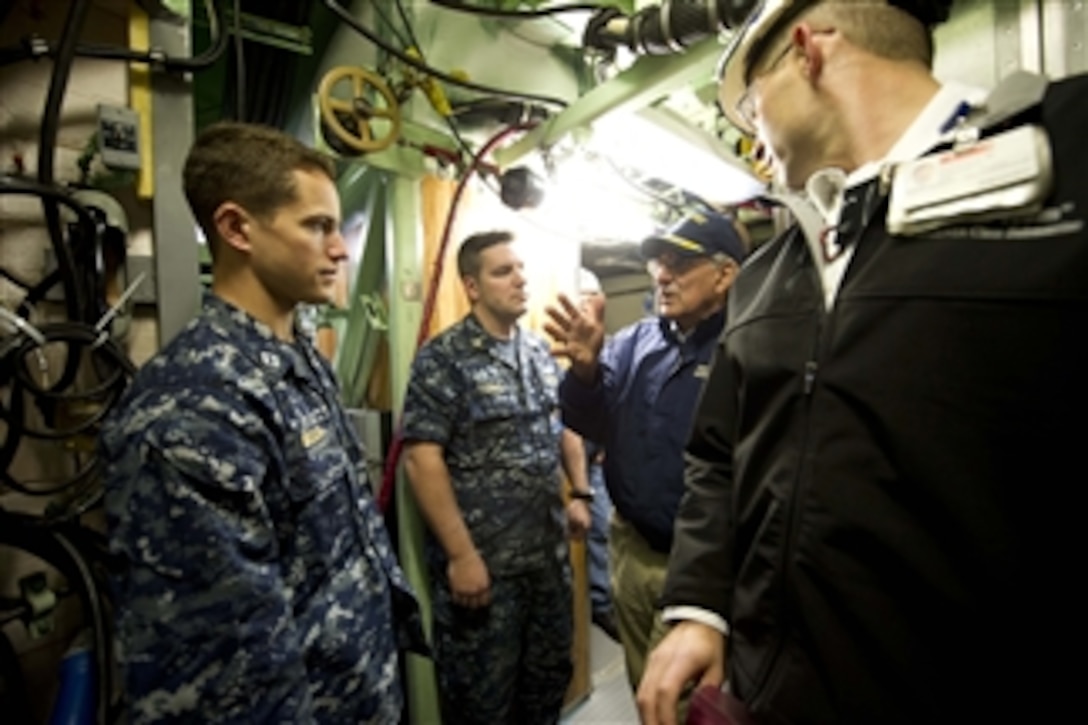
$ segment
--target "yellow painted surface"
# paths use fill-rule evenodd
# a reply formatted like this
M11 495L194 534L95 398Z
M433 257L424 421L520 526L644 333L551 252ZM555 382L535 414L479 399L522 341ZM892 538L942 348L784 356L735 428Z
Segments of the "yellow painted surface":
M153 160L151 115L152 111L151 72L147 63L129 63L129 105L140 116L139 133L139 145L141 157L141 165L137 179L137 194L140 199L151 199L154 193L153 178L154 165ZM146 51L149 47L149 20L147 14L135 0L129 0L129 45L132 50Z

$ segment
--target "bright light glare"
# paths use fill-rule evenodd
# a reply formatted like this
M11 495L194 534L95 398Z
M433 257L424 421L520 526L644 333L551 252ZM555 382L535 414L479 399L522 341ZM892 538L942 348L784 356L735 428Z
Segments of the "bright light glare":
M579 153L560 162L551 178L542 205L531 214L538 223L555 229L557 233L583 241L626 243L638 242L655 229L649 198L626 185L616 172L606 167L604 161L589 159Z
M647 174L689 191L712 203L734 204L750 199L765 190L763 184L741 166L739 161L731 161L719 142L662 109L648 108L636 114L607 114L594 124L594 133L590 146L625 166L642 170Z

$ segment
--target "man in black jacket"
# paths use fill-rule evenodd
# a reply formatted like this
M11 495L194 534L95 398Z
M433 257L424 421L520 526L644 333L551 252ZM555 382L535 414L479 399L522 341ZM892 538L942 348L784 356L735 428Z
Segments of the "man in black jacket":
M1084 597L1072 571L1077 509L1067 499L1083 468L1084 412L1088 407L1088 346L1082 332L1088 305L1088 188L1082 173L1088 166L1088 78L1078 77L1050 83L1023 74L1001 84L982 105L966 87L938 83L930 73L931 26L947 15L947 3L778 0L759 7L727 51L719 99L736 124L753 130L773 153L784 183L807 191L821 224L791 228L749 258L730 294L727 322L688 445L687 490L678 515L663 602L673 629L651 657L637 697L644 723L674 723L676 697L687 683L730 686L724 698L735 715L759 722L1055 722L1069 705L1073 669L1050 653L1082 643Z

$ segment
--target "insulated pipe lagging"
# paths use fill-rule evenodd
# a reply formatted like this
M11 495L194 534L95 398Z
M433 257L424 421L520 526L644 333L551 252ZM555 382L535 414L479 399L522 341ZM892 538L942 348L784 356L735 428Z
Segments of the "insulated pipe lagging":
M668 55L679 53L707 37L742 26L758 0L665 0L660 5L646 6L631 16L625 16L612 6L602 8L587 25L585 44L591 47L608 50L624 45L637 54ZM945 21L950 13L952 0L889 0L890 4L900 8L929 27Z
M657 8L647 8L646 17L633 28L634 35L628 44L638 52L653 55L663 55L679 53L706 38L739 26L745 21L756 0L668 0Z
M658 8L648 8L649 12L636 15L630 27L629 45L638 53L652 55L668 55L678 53L717 32L716 24L711 16L717 8L713 2L680 2L665 2Z
M660 5L646 7L629 17L621 16L613 17L605 24L603 33L594 38L587 39L592 43L607 46L625 45L635 53L651 55L669 55L679 53L706 38L742 25L757 0L667 0Z

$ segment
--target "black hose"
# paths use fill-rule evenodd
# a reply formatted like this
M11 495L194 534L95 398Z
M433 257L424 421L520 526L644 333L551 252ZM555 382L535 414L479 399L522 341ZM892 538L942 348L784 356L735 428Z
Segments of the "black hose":
M6 634L0 629L0 704L5 714L5 721L17 725L30 725L36 721L31 714L31 709L20 661Z
M553 106L565 107L569 105L567 101L555 97L505 90L466 81L437 70L390 45L355 19L348 11L333 0L324 0L324 4L345 23L368 40L402 62L443 81L450 84L479 92L497 96L530 100Z
M83 586L83 605L90 614L94 651L98 674L95 682L98 686L97 709L97 719L100 725L108 725L110 718L110 703L112 696L112 660L109 651L112 647L109 628L103 613L102 602L95 578L86 561L68 538L62 532L54 532L54 537L58 544L68 555Z
M113 339L104 333L82 324L66 322L46 324L38 328L44 342L39 342L28 337L10 353L14 379L27 392L37 400L44 413L52 413L51 409L59 404L100 401L116 399L127 385L127 381L135 374L135 367ZM42 388L28 371L28 358L41 347L58 343L68 345L68 356L79 359L84 349L89 349L94 357L91 365L97 370L105 368L106 372L92 388L76 392L58 391L56 387ZM33 429L16 421L8 421L9 426L21 426L23 434L38 438L57 440L73 436L88 430L104 416L107 411L105 407L100 411L79 421L69 428L45 430Z
M408 16L404 6L403 0L394 0L395 7L412 45L420 55L420 60L426 62L421 45L415 33L414 28ZM460 147L470 160L474 153L465 140L453 119L448 115L439 113ZM393 29L388 19L385 19L386 25ZM379 7L376 3L375 10Z
M4 476L13 461L21 440L21 430L7 425L4 438L0 442L0 477ZM22 395L17 395L12 384L10 392L10 402L7 411L0 397L0 418L18 420L22 420L24 415ZM6 351L14 348L18 338L13 336L9 338L0 338L0 379L14 380L14 376L9 369L11 364Z
M32 283L28 282L15 274L4 268L0 267L0 279L3 279L20 288L27 291L31 290L34 285Z
M408 33L409 38L405 38L401 33L399 28L394 24L389 16L383 10L380 2L373 2L372 7L379 19L402 48L413 47L422 54L422 49L414 37L413 32L403 8L402 0L395 0L397 7L398 13L404 26L404 30Z
M83 287L77 276L73 255L62 238L52 237L58 267L30 290L19 306L18 311L21 316L29 317L35 303L44 298L46 294L58 281L62 284L69 318L77 321L93 317L94 310L85 306L83 300ZM66 206L75 213L80 230L86 239L94 239L97 234L97 222L88 209L73 198L61 187L4 175L0 175L0 194L29 195L40 197L47 211L51 205L55 213L57 204ZM53 389L65 388L71 385L78 370L78 360L69 359L66 363L64 372ZM69 301L77 296L80 302L74 315ZM59 229L59 213L56 213L56 223ZM39 177L45 172L40 168ZM73 288L76 292L70 293Z
M91 457L88 461L80 464L78 470L66 479L50 482L37 482L33 485L17 480L8 472L7 467L0 469L0 485L25 496L36 498L47 498L66 491L77 491L87 484L97 483L104 465L99 457ZM78 510L66 506L62 508L52 507L41 520L51 522L62 521L75 518L90 507L84 507ZM5 450L13 440L15 453L22 438L22 431L9 431L9 439L5 441ZM14 398L8 412L13 416L23 416L23 402L15 403ZM13 386L12 394L22 394L18 388Z
M98 222L89 209L77 200L63 187L0 174L0 195L29 195L67 207L75 214L79 232L82 239L95 240L98 234ZM54 239L54 246L57 257L57 268L33 285L17 280L12 280L28 291L18 307L18 313L25 318L29 317L34 305L44 299L49 290L59 282L62 286L67 301L69 287L73 285L84 292L84 286L78 279L74 256L62 238L59 243ZM85 311L81 304L80 314L72 315L69 311L69 317L73 319L90 319L95 311L91 308ZM11 276L9 272L3 276Z
M96 722L100 725L107 725L111 719L111 701L113 693L113 680L110 629L103 606L103 597L92 569L73 541L77 541L90 549L101 548L101 544L93 538L93 533L73 523L43 528L33 517L0 511L0 544L18 548L42 559L62 573L79 595L85 618L91 630L96 663L96 683L97 687Z
M96 232L97 222L92 213L80 202L73 197L66 188L54 185L47 185L30 179L0 174L0 195L12 195L35 196L42 198L47 198L69 208L77 216L77 222L83 227L82 231L92 237Z
M45 487L32 487L13 479L8 470L23 437L50 440L61 440L92 431L105 417L136 371L135 366L114 340L104 333L84 324L68 322L58 322L41 326L37 331L41 336L37 340L23 333L23 339L8 339L0 349L0 369L10 381L10 401L6 410L0 405L0 418L6 422L6 437L0 447L0 484L29 496L49 496L80 485L92 478L100 468L94 458L65 481ZM68 363L74 360L77 370L84 349L91 349L91 365L99 373L97 382L90 389L69 393L67 386L46 388L38 384L28 372L28 360L45 345L68 344ZM96 406L96 410L64 428L53 425L62 406L85 403ZM24 395L33 397L49 428L31 427L27 422Z
M233 46L235 65L235 85L234 89L235 97L235 121L246 122L246 69L244 54L244 39L241 32L241 0L233 0L233 35L234 41Z
M223 32L223 13L212 0L205 0L204 5L208 19L212 45L200 54L189 58L178 58L167 55L163 50L136 51L125 48L90 44L76 46L76 55L86 57L129 62L140 62L172 72L195 71L207 68L219 60L227 46L227 33ZM24 40L23 45L0 49L0 66L15 62L47 56L52 57L59 53L58 47L40 38L32 37Z
M52 71L41 122L39 139L37 181L44 189L54 188L54 164L61 108L75 55L76 44L81 33L91 4L89 0L74 0L69 8ZM66 314L72 320L84 319L87 315L83 290L78 279L73 257L64 237L57 200L53 194L41 194L40 198L62 285ZM78 361L69 360L58 384L70 385L78 372Z
M61 107L75 57L75 49L91 4L89 0L73 0L67 16L53 67L41 122L39 139L37 180L44 187L52 187L54 183L54 165ZM83 295L75 275L74 261L66 244L61 226L59 209L54 197L43 195L41 199L49 233L63 281L66 312L71 320L82 319L85 313Z
M4 438L0 445L0 482L7 486L7 481L11 478L7 471L14 459L22 438L21 429L12 429L9 425ZM11 393L12 397L11 402L6 411L1 401L0 404L0 418L22 420L24 412L21 396L15 398L17 391L13 386ZM16 481L16 487L12 490L20 490L21 484Z

